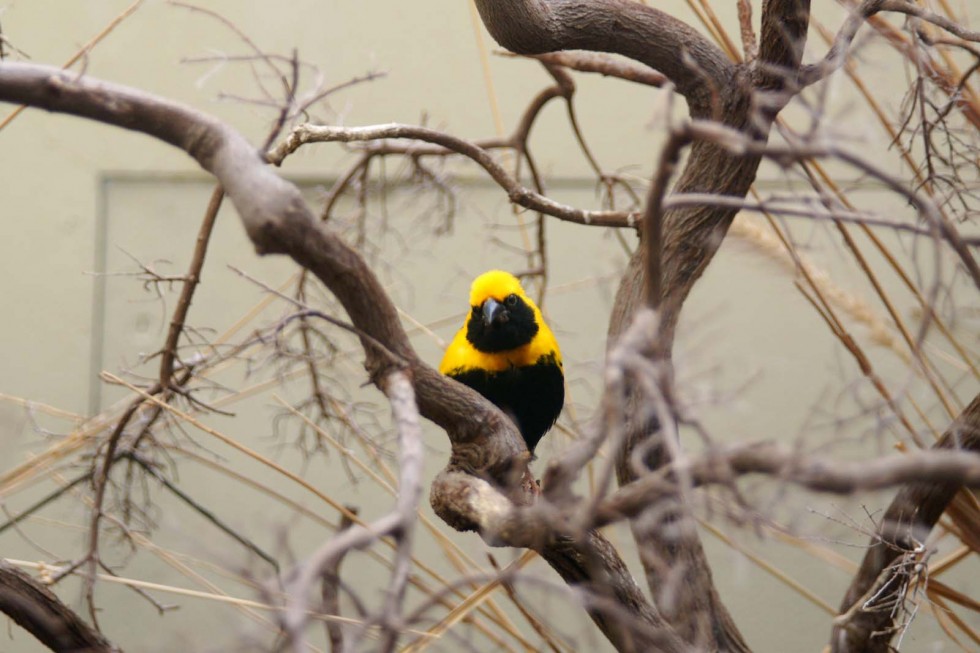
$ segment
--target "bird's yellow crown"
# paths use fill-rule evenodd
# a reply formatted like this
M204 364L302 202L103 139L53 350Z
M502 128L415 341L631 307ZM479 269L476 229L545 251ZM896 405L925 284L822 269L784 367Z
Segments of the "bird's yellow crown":
M520 282L513 274L500 270L491 270L476 278L471 286L470 301L470 306L480 306L486 299L491 298L501 302L509 294L516 294L532 306L533 304L526 295Z

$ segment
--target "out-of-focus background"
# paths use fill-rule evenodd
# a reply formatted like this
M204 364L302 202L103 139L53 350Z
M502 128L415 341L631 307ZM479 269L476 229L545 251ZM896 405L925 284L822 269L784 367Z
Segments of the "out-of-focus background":
M184 154L149 138L77 119L3 105L0 114L0 240L4 317L0 322L0 475L0 519L8 519L86 472L80 419L108 411L132 393L99 377L104 369L136 385L152 380L175 302L189 258L214 183ZM277 107L260 89L282 90L252 49L301 60L308 89L358 81L312 108L310 119L349 126L394 122L423 124L469 139L507 135L550 77L532 60L502 56L468 2L201 0L194 8L156 0L0 0L0 19L7 57L59 66L84 52L71 69L189 104L228 122L259 146L277 118ZM284 567L303 559L332 533L340 517L330 502L356 506L366 518L384 513L392 501L374 475L395 463L384 398L366 383L355 341L327 328L335 343L329 384L338 417L324 429L344 439L337 447L318 436L295 410L311 392L304 366L243 352L215 371L207 400L228 413L200 416L201 421L295 475L293 479L178 417L171 417L170 459L161 462L169 480ZM891 448L890 425L876 408L882 401L795 285L800 275L763 220L744 215L685 308L676 357L680 384L690 410L714 439L822 443L841 458ZM401 310L419 351L434 365L465 312L469 281L486 268L525 270L535 264L536 216L512 210L504 193L471 163L433 161L434 179L421 179L402 158L389 157L364 189L366 212L350 192L340 200L338 227L365 249ZM106 535L105 560L119 576L144 583L98 582L99 621L109 637L129 651L264 649L272 640L274 615L256 606L267 598L270 565L160 484L118 473L117 484L134 495L128 536ZM870 528L891 493L863 497L861 503L749 482L746 489L757 511L730 520L722 494L701 505L705 540L720 590L750 643L759 651L820 650ZM634 236L547 220L548 279L543 305L565 352L570 403L558 427L538 448L538 470L583 431L596 407L610 306ZM256 257L228 204L222 209L188 321L190 341L229 349L279 321L292 308L264 288L294 289L298 269L289 261ZM824 223L782 222L835 298L848 325L899 402L917 401L916 427L943 429L949 416L917 373L887 316L833 230ZM683 104L663 90L577 73L575 107L583 135L600 166L632 182L641 197L669 122L684 119ZM898 174L897 157L887 158L890 136L845 75L838 75L786 111L787 120L804 130L819 110L822 129ZM433 570L412 572L427 588L466 577L447 604L429 608L435 623L492 574L488 551L504 566L520 555L487 547L473 534L455 534L423 507L433 527L422 526L417 557ZM570 127L565 105L553 101L536 122L531 144L549 196L577 207L600 208L601 188ZM86 482L0 535L0 556L21 561L72 561L85 549ZM472 620L430 646L435 650L520 650L545 646L500 589ZM608 646L545 564L531 561L532 581L516 590L581 651ZM315 207L357 158L349 147L325 144L305 147L287 160L281 173L300 184ZM861 51L863 71L885 111L897 114L909 81L884 44L871 42ZM852 169L830 163L827 167L856 203L902 216L912 209ZM367 602L380 600L389 550L348 557L345 577ZM942 342L931 342L953 406L969 401L979 386ZM968 285L953 277L945 302L974 307L949 323L954 333L976 352L978 318ZM905 650L953 650L924 603ZM932 271L933 250L883 231L879 236L925 278ZM798 176L764 164L756 187L766 194L802 191ZM913 328L921 314L893 274L880 281ZM449 447L441 431L427 428L428 478L444 465ZM42 651L24 632L9 626L0 636L0 651ZM833 30L846 14L835 6L818 4L815 18ZM682 0L656 5L696 26L699 16ZM736 36L735 3L714 3L719 22ZM977 565L957 567L959 590L976 592ZM82 611L81 582L69 578L59 595ZM628 532L612 528L609 536L629 552ZM309 301L335 310L315 287ZM509 635L486 612L515 624ZM812 58L827 46L811 35ZM420 603L427 593L416 585L411 599Z

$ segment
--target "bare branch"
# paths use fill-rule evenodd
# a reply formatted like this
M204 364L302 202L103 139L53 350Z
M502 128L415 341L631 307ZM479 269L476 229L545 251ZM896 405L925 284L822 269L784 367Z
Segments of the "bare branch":
M113 653L119 650L82 620L78 615L64 604L52 592L25 573L0 558L0 610L35 637L49 649L58 653L75 653L82 651L93 653Z
M804 66L800 69L798 80L800 87L805 87L813 84L825 78L837 70L845 63L848 50L858 31L869 17L880 11L883 0L864 0L860 5L854 8L837 34L831 47L821 61Z
M323 567L321 578L321 608L324 614L340 616L340 566L344 555L339 555ZM327 619L325 623L327 638L330 643L331 653L343 653L344 635L340 624L333 620ZM342 532L350 528L354 522L346 513L342 517L337 532ZM348 512L354 515L358 512L356 508L348 506Z
M645 64L665 75L688 101L693 115L708 116L712 114L714 92L731 84L734 66L717 47L688 25L657 9L627 0L477 0L476 5L488 30L498 43L516 53L531 55L563 50L585 50L620 54Z
M160 384L167 389L171 384L178 347L195 290L200 282L200 277L210 238L224 195L224 190L217 186L213 192L196 240L192 261L187 275L174 313L171 320L167 338L161 354Z
M431 488L434 506L443 518L460 520L454 527L478 531L490 546L515 546L535 549L571 585L601 597L615 597L617 604L626 609L622 614L610 614L604 609L588 608L593 619L618 650L677 652L688 650L671 628L646 600L614 548L596 531L570 533L558 510L542 504L517 508L490 484L471 475L452 471L445 471L434 479Z
M403 624L401 615L406 588L411 568L415 526L423 485L422 477L424 458L421 424L412 387L406 374L402 372L395 372L388 376L383 388L391 404L392 412L399 439L399 465L400 473L397 504L395 510L402 518L397 536L398 542L393 572L390 580L383 613L384 634L381 651L391 651L396 647Z
M657 88L664 86L669 81L667 77L652 68L627 60L621 60L604 53L590 52L552 52L544 54L528 55L546 64L562 66L581 72L595 73Z
M980 31L967 29L962 23L956 22L907 0L882 0L879 10L905 14L932 24L964 40L980 43Z
M483 148L476 144L432 129L410 125L394 124L347 128L304 124L294 128L288 137L267 156L275 164L305 144L317 142L340 142L373 141L388 139L412 139L435 144L468 157L486 170L490 175L508 194L509 199L520 206L568 221L587 225L605 227L626 227L634 225L636 217L633 213L618 211L587 211L561 204L521 185ZM412 155L437 154L443 152L414 149L411 144L396 150ZM375 153L390 153L390 150L379 150Z
M881 603L894 599L894 593L898 586L891 581L902 573L903 567L894 565L896 560L919 548L960 489L962 481L971 480L958 475L926 477L922 475L901 489L880 520L878 530L841 604L842 617L835 623L830 644L834 653L852 653L858 651L882 653L892 650L890 643L895 631L892 627L893 612L879 607ZM967 452L980 452L980 395L977 395L933 447L933 455L952 449ZM869 596L869 590L875 586L892 590ZM980 456L972 453L974 461Z
M759 53L757 64L758 86L764 89L783 89L789 87L791 94L795 94L796 86L794 80L801 61L809 23L810 0L766 0L762 8Z

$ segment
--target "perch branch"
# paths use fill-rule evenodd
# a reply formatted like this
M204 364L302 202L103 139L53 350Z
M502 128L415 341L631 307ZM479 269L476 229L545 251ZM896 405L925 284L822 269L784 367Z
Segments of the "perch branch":
M366 262L314 216L295 186L277 176L257 151L236 131L213 118L185 106L132 89L66 73L43 65L2 63L0 67L0 101L21 103L87 118L147 134L183 149L216 177L237 210L247 234L260 254L285 254L316 275L339 300L358 329L366 356L365 367L376 386L395 369L403 370L413 385L420 414L440 425L451 439L452 453L448 469L493 482L511 502L529 505L537 488L527 468L527 450L513 422L476 392L443 376L422 361L411 346L391 300ZM565 577L598 586L625 579L624 566L611 546L600 556L595 540L578 543L575 552L549 547L546 558ZM332 544L344 550L399 527L398 515L375 525L375 533L353 528L338 535ZM634 592L634 602L622 605L636 619L648 624L651 610L640 592ZM399 364L377 350L365 336L380 342L398 357ZM460 527L466 518L448 515L448 523ZM436 506L441 515L447 515L449 506ZM604 632L615 639L616 628ZM604 622L591 613L601 627Z

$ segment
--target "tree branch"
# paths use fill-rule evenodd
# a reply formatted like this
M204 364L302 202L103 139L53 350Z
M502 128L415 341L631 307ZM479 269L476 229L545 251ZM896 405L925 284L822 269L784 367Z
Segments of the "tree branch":
M620 54L645 64L669 78L688 102L693 115L706 117L711 115L716 94L732 82L734 66L716 46L687 24L657 9L627 0L476 0L476 5L489 32L500 45L516 53L530 55L577 49Z
M373 154L401 153L415 156L438 155L455 152L469 158L482 167L498 185L506 191L511 202L529 209L554 216L566 221L599 227L621 227L634 226L636 219L634 214L622 211L589 211L561 204L522 185L507 172L486 149L479 144L425 127L400 124L377 125L364 127L345 127L304 124L296 127L283 142L268 154L269 161L277 164L304 144L322 142L354 142L377 141L388 139L410 139L438 145L441 149L427 149L423 146L411 145L396 148L379 146L369 151ZM494 146L508 145L517 146L518 139L506 142L493 142ZM521 134L524 129L518 129L517 136Z
M651 68L628 60L620 60L603 53L589 52L554 52L529 56L545 64L562 66L580 72L595 73L657 88L664 86L669 82L666 76Z
M810 0L765 0L762 11L759 50L757 65L757 87L766 90L780 90L788 88L793 95L796 91L795 79L801 61L809 24Z
M388 373L400 368L412 380L420 413L445 429L453 446L447 472L461 472L494 486L505 500L528 506L538 490L527 468L528 452L513 422L478 393L442 375L421 360L411 346L392 303L365 260L325 227L320 225L294 186L278 177L240 134L209 116L173 102L126 88L36 65L4 63L0 65L0 100L37 106L143 132L184 149L216 177L237 209L247 233L260 254L285 253L316 275L341 302L358 331L371 380L380 387ZM601 566L614 560L597 555L555 555L549 560L554 566L560 559L563 573L600 585L616 573ZM330 558L336 551L349 549L399 527L398 515L376 523L374 533L356 527L339 534L320 558ZM467 515L453 515L451 503L435 507L448 523L460 529L470 524ZM629 609L646 604L641 593L636 591ZM298 612L292 611L291 625L299 622ZM645 621L645 612L632 617Z
M25 573L0 558L0 610L29 632L48 648L57 653L114 653L120 651L82 620L80 616L64 604L52 592Z
M476 530L490 546L526 547L536 550L568 584L596 597L613 599L620 611L611 612L600 602L586 607L594 621L619 651L653 651L668 653L686 651L687 647L668 624L647 601L613 546L598 531L572 532L558 509L543 502L525 507L516 506L488 483L471 475L446 470L435 478L431 487L434 507L444 520L461 520L453 526L461 530Z
M902 584L893 582L906 572L906 567L895 562L909 555L920 547L961 487L959 479L941 478L917 480L903 487L885 512L863 560L841 604L841 616L835 622L830 644L834 653L886 653L893 650L889 644L896 631L893 627L896 615L881 604L895 600ZM980 452L980 394L978 394L931 449L937 452L944 450ZM869 593L875 587L889 591L879 591L873 596Z

